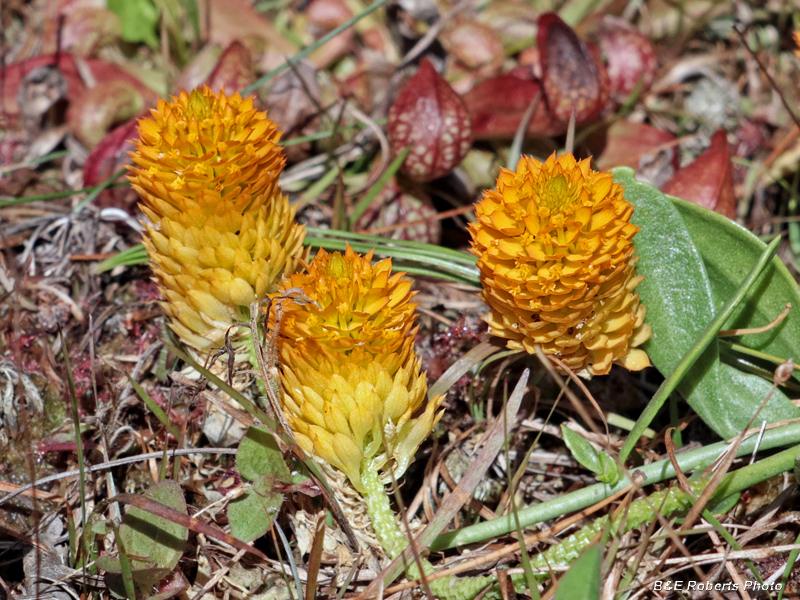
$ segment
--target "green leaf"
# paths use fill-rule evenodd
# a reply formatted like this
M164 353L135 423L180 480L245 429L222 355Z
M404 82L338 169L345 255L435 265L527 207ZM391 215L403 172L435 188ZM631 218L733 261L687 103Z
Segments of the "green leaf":
M134 580L141 589L148 589L164 578L176 567L185 547L189 531L181 525L137 507L130 507L127 512L119 529L119 534L129 560ZM187 515L187 509L181 486L174 481L167 480L154 485L145 493L146 497L175 510ZM105 556L98 559L98 564L109 573L122 574L122 566L118 558Z
M282 494L274 492L266 493L266 482L258 486L260 490L256 491L257 482L262 481L257 479L252 488L248 490L241 496L230 503L227 512L229 521L231 525L231 535L244 542L248 543L262 536L270 529L273 517L277 514L283 500ZM265 475L264 478L273 481L270 476Z
M122 23L122 40L136 44L142 42L155 49L159 46L159 40L156 33L159 16L158 10L152 0L107 0L107 5L110 10L119 16Z
M702 255L717 310L733 292L738 282L742 280L755 259L765 249L765 244L746 229L718 214L687 201L669 197L682 216L695 244ZM779 258L775 257L760 279L754 286L749 298L737 308L726 327L730 329L760 327L768 324L782 311L787 303L792 303L794 308L780 324L767 332L742 336L740 343L748 347L783 359L800 358L800 289L789 271Z
M260 476L268 475L284 483L292 484L292 475L272 434L263 427L254 426L249 428L245 436L240 443L236 457L236 466L241 476L249 481L256 481Z
M284 497L272 489L276 480L288 484L293 483L293 477L272 435L264 427L250 427L246 435L242 440L237 451L236 462L237 469L243 478L252 482L252 486L241 496L228 505L228 518L231 524L231 535L245 542L249 542L262 536L270 529L273 517L278 513Z
M581 435L562 424L561 429L564 441L575 459L583 466L597 475L597 479L602 482L614 485L621 479L622 475L617 465L613 459L609 454L599 452Z
M601 551L599 545L592 545L576 560L560 581L553 600L598 600L600 596L600 575Z
M633 170L626 168L614 169L615 180L626 185L626 197L636 208L632 221L642 228L634 240L640 260L637 270L645 279L636 289L647 310L647 321L653 329L653 336L644 346L654 364L665 376L669 376L712 319L716 311L731 297L766 246L752 236L742 236L743 230L732 222L703 208L666 196L654 187L635 180ZM718 342L714 340L678 386L678 390L707 424L723 438L735 436L745 427L771 388L771 382L737 370L720 361ZM754 317L761 326L773 319L780 311L771 311L777 302L782 309L786 301L800 302L797 290L773 285L784 277L773 275L767 278L771 285L757 285L737 313L736 321ZM771 423L800 416L800 412L781 391L777 391L759 417ZM738 269L724 266L726 251L731 261L739 260ZM786 268L774 260L766 275ZM783 341L800 349L800 337ZM772 314L769 318L761 320L761 314Z

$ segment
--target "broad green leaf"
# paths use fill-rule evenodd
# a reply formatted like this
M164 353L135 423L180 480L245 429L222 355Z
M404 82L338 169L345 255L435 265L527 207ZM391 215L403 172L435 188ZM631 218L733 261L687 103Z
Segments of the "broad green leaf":
M269 475L284 483L292 483L292 475L272 435L263 427L249 427L245 436L240 443L236 457L236 466L241 476L249 481L253 481L264 475Z
M249 428L237 451L236 466L243 478L252 482L252 486L241 496L228 505L228 518L231 524L231 535L245 542L249 542L262 536L269 530L273 518L279 510L283 500L282 494L272 491L276 480L289 484L293 482L293 477L272 435L264 427L253 427Z
M592 545L577 559L565 574L561 580L554 596L554 600L598 600L600 593L600 565L602 556L600 546Z
M231 535L244 542L248 543L262 536L270 529L273 518L278 513L284 497L279 493L273 492L266 492L266 484L259 485L261 479L257 479L252 488L248 490L241 496L229 504L227 513L231 528ZM263 479L269 479L270 482L274 481L271 476L265 475Z
M759 254L764 250L765 244L746 229L718 214L681 199L669 197L681 214L696 246L702 255L711 286L716 308L720 307L733 292ZM748 300L737 309L726 327L730 329L760 327L768 324L783 311L786 303L791 303L794 308L778 326L764 333L742 336L737 342L750 348L778 357L783 360L790 358L800 360L800 290L786 267L776 256L753 289Z
M653 363L665 376L670 374L720 307L729 299L766 246L732 222L712 212L681 200L668 197L652 186L635 181L632 169L614 169L616 180L626 184L626 198L637 207L632 221L642 228L635 239L639 261L638 272L646 277L637 289L647 309L647 322L651 324L653 335L645 347ZM677 388L704 421L722 437L733 437L745 427L771 388L771 382L750 374L746 374L720 362L718 345L715 340ZM738 310L735 325L756 321L758 325L766 324L780 312L787 301L800 302L796 288L789 289L785 267L776 259L761 285L751 291L748 301ZM800 416L799 412L779 390L758 418L774 422ZM780 331L764 335L772 340L771 349L798 347L800 338L789 332L784 336ZM738 260L737 266L727 264Z
M632 221L641 228L634 240L639 258L637 272L645 277L636 289L642 302L647 308L646 321L652 327L652 336L644 346L654 366L665 376L670 375L713 317L714 307L710 284L706 275L702 260L677 210L660 191L653 187L635 180L633 170L626 168L614 169L615 180L625 184L625 198L636 207ZM712 403L719 385L719 356L717 344L713 342L680 384L678 390L709 425L716 430L717 414L705 408Z
M119 17L122 23L122 39L128 42L135 43L143 42L152 48L158 48L159 42L156 32L159 16L158 10L152 0L107 0L107 7Z
M176 567L185 547L189 531L181 525L137 507L130 507L127 512L119 529L119 533L127 554L134 580L141 589L147 589L165 577ZM187 509L181 486L174 481L166 480L155 485L146 492L145 496L172 509L187 514ZM119 559L112 557L102 557L97 561L101 568L112 573L123 573Z

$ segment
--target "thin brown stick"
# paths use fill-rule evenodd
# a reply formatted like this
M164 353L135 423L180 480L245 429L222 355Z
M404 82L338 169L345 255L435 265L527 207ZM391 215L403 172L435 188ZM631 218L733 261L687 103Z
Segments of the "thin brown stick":
M782 322L788 315L792 307L792 303L787 303L783 311L768 324L761 327L726 330L721 331L718 333L718 337L729 337L754 334L763 333L772 329Z

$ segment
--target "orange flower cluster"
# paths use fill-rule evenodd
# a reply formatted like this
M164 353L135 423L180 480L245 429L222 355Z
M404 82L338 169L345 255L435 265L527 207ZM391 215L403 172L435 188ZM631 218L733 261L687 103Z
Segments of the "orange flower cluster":
M634 207L625 200L622 185L613 182L612 174L591 171L588 159L577 162L570 153L560 157L552 156L543 163L531 157L522 157L516 172L503 169L497 181L497 189L488 191L476 208L477 222L471 225L472 251L477 255L483 289L481 296L492 310L485 318L493 334L508 340L507 347L534 353L536 344L547 354L557 356L570 368L584 375L607 374L614 362L632 370L640 370L650 364L646 353L637 347L650 338L650 326L644 323L645 309L634 290L642 278L634 273L638 258L634 256L633 238L639 229L630 222Z
M305 273L291 275L281 286L277 296L302 297L300 301L284 300L281 320L279 349L283 390L283 412L301 447L345 473L356 489L365 493L365 470L397 478L404 472L418 447L441 417L441 395L426 402L427 382L413 344L416 332L412 284L402 273L392 274L390 259L371 264L372 254L361 256L348 247L344 255L320 250Z
M275 124L254 108L252 99L216 94L207 88L160 102L149 118L141 119L129 180L142 198L141 207L148 219L144 241L154 267L155 277L166 299L162 304L173 329L186 344L201 352L220 345L232 324L249 319L249 304L263 300L284 276L297 268L305 232L294 220L295 211L278 187L278 178L285 164Z

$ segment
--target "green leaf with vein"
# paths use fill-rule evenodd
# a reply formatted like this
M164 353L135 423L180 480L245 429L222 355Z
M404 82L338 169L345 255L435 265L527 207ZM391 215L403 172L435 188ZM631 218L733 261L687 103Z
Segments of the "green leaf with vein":
M670 374L713 318L718 309L728 300L766 247L763 243L731 221L680 199L668 197L654 187L635 180L631 168L614 169L615 180L626 185L626 199L636 207L632 222L642 228L634 240L640 258L638 273L646 277L636 290L647 307L647 321L653 329L653 337L644 345L652 362L666 376ZM745 427L771 388L771 381L742 372L720 361L718 343L714 339L677 388L704 421L722 437L733 437ZM776 307L791 301L800 307L800 296L796 288L786 285L788 274L779 259L775 259L739 308L730 324L767 324L780 312ZM800 417L800 412L781 391L777 391L759 417L770 423ZM785 329L772 333L772 344L763 347L776 351L794 348L799 352L782 356L800 356L800 337ZM737 267L725 263L737 261Z
M292 483L292 475L271 433L263 427L250 427L237 450L236 465L242 477L253 483L242 496L232 501L228 507L228 518L231 524L231 535L245 542L249 542L258 538L265 534L271 526L273 516L278 512L284 497L272 489L276 480L285 483Z
M130 567L135 583L142 589L148 589L163 579L176 567L183 552L188 536L188 530L184 526L135 506L129 508L119 529L119 533L130 563ZM143 496L187 515L187 508L181 487L176 481L166 480L151 487ZM121 574L123 569L118 557L104 556L97 559L98 566L113 574Z

